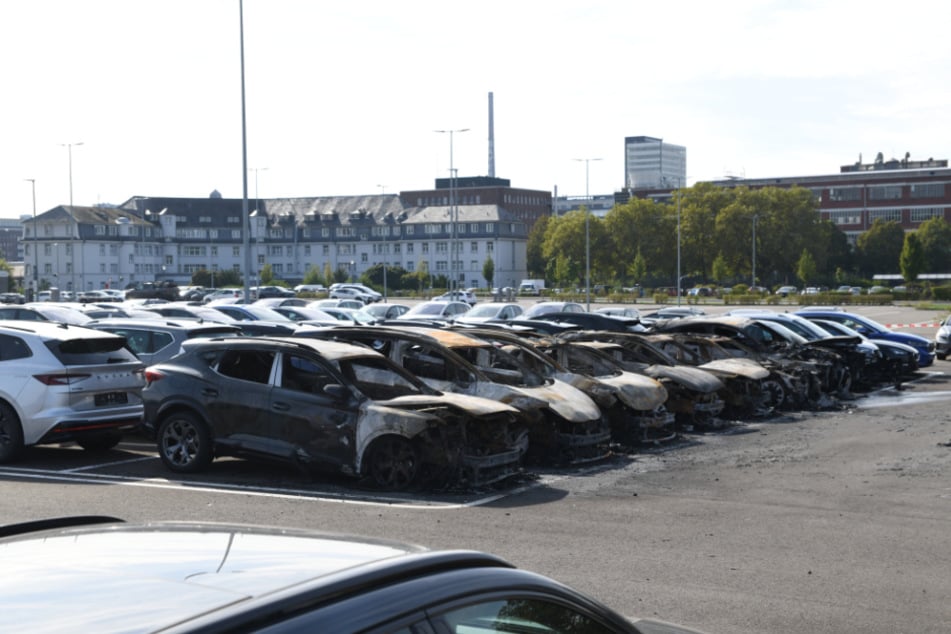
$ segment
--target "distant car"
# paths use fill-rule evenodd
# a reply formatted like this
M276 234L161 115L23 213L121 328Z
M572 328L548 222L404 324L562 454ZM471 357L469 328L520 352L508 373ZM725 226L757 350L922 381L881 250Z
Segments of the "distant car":
M473 292L466 290L457 290L448 292L433 298L434 301L462 301L472 306L476 304L478 300Z
M9 304L24 304L26 300L24 295L20 293L10 292L6 293L0 293L0 303Z
M378 320L383 321L391 319L395 319L409 310L410 306L402 304L376 303L362 309Z
M941 360L946 359L951 349L951 317L943 319L935 337L935 353L937 358Z
M207 305L193 305L181 302L166 302L168 303L148 305L143 307L144 310L163 317L174 318L186 318L223 323L231 323L237 321L214 308Z
M808 319L818 318L843 323L873 341L881 339L910 345L919 351L919 367L927 367L933 364L936 355L935 342L915 334L896 332L867 317L857 314L834 309L807 308L799 311L795 314Z
M331 289L329 295L330 299L354 299L359 300L366 304L377 302L382 300L382 295L366 286L354 284L347 284Z
M252 305L274 308L284 306L296 306L301 307L305 306L309 303L308 299L296 297L297 296L283 296L281 297L268 297L255 300Z
M222 323L202 322L186 319L182 320L162 319L143 319L110 318L93 321L87 326L94 329L113 333L126 338L128 348L146 365L163 362L181 352L183 341L201 337L217 337L238 336L242 333L239 327Z
M482 324L488 322L507 322L520 316L523 312L522 308L518 303L502 302L490 302L475 306L461 316L456 319L456 323L461 324Z
M250 291L252 299L275 298L292 298L296 297L296 293L290 289L278 286L269 285L267 286L251 287Z
M326 299L322 300L316 300L308 303L306 306L311 308L315 308L323 310L325 308L362 308L366 306L362 301L355 299Z
M641 321L646 324L651 324L658 321L706 315L706 313L703 309L693 306L669 306L641 316Z
M272 309L297 323L304 323L326 325L334 325L339 320L324 310L305 306L279 306Z
M74 325L84 325L93 319L77 308L68 307L50 302L32 303L21 305L0 305L0 320L37 321L48 321Z
M641 315L638 309L631 307L603 307L595 310L594 312L612 316L632 318L635 319L639 319Z
M797 294L798 290L796 286L787 285L779 287L776 291L776 295L783 297L786 297Z
M141 424L143 409L140 392L144 384L143 365L125 346L125 338L113 334L76 326L63 327L56 322L0 322L0 463L9 462L19 457L26 446L75 442L88 450L104 450L119 444L123 433L134 430Z
M441 320L452 321L471 310L468 303L456 301L440 301L432 300L415 305L411 309L396 319L399 320Z
M565 312L577 312L579 313L586 312L584 306L575 302L553 301L541 301L532 305L523 312L521 316L522 319L535 319L544 318L543 316L548 313Z
M203 296L201 301L204 303L209 303L221 298L239 298L243 299L244 295L243 289L239 288L219 288L211 291Z
M299 529L212 523L154 522L133 525L103 517L71 521L64 518L2 527L6 537L0 540L5 568L19 573L0 577L0 593L8 605L25 606L35 599L35 580L55 599L41 609L0 611L0 630L38 632L68 629L77 632L225 631L451 633L487 634L494 632L601 634L689 634L694 631L667 623L624 617L601 603L551 579L515 567L496 556L474 551L431 551L415 545ZM121 584L123 594L137 598L117 606L115 593L94 590Z
M293 290L298 294L303 293L322 293L327 292L328 289L322 284L302 284L295 286Z

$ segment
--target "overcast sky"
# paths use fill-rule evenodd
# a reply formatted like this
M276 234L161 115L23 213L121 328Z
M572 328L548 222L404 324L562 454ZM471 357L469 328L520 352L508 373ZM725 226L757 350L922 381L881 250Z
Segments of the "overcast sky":
M495 93L495 174L517 187L585 195L585 165L571 159L590 158L589 193L610 193L624 186L623 143L626 136L648 135L686 147L688 183L733 175L754 178L835 173L844 164L876 157L951 158L951 49L947 42L951 3L930 0L907 3L841 0L799 1L483 0L476 2L285 0L244 0L247 155L249 197L360 195L428 188L450 173L450 139L434 130L470 129L453 135L453 163L461 177L488 174L488 93ZM121 203L133 195L203 197L216 189L227 198L243 196L239 0L16 0L0 4L0 189L6 218L32 213L31 179L35 179L38 212L70 202L69 143L72 156L72 193L74 204Z

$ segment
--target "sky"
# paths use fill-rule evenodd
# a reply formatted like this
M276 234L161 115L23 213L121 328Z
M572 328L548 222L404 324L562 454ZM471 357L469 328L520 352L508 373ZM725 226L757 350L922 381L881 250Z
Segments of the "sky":
M624 186L624 137L647 135L687 148L687 184L733 176L757 178L837 173L840 166L876 157L951 158L951 47L946 45L951 3L928 0L911 3L841 0L798 1L486 0L476 3L412 0L243 0L243 74L239 0L13 0L0 4L0 188L6 219L32 214L34 189L38 214L61 204L119 204L134 196L206 197L215 189L227 198L260 198L387 194L429 188L455 168L460 177L489 174L489 92L494 95L495 175L518 187L572 196L610 194Z

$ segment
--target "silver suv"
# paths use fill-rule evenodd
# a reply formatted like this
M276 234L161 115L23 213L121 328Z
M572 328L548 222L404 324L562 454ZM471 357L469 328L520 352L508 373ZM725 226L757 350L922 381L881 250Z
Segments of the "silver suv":
M191 319L143 319L107 318L90 322L88 327L126 337L128 347L144 364L150 365L166 361L182 351L182 342L192 338L207 337L240 336L242 332L240 327L223 323L207 322Z
M133 430L141 424L143 408L140 392L144 385L143 365L126 346L123 337L86 328L46 322L11 321L0 324L0 464L16 459L27 445L75 442L87 450L106 450L119 443L123 432Z

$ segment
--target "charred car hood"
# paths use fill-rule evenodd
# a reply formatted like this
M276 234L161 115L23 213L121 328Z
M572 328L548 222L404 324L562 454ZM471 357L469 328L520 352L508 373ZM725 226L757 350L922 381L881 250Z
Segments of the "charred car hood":
M502 413L510 413L517 414L519 410L509 405L495 400L453 392L445 392L438 395L410 395L397 397L393 399L378 402L379 406L395 408L417 409L424 407L450 405L476 416L487 416Z
M740 358L734 359L721 359L709 362L699 366L701 369L710 371L718 375L740 376L746 378L756 380L761 380L769 377L769 372L759 364L752 360Z
M710 372L698 368L683 366L650 365L645 370L645 374L653 378L666 378L681 384L691 389L704 393L715 392L724 388L723 382Z
M618 397L624 404L635 410L644 411L650 411L664 404L668 397L667 390L655 379L629 372L624 372L617 376L607 377L599 377L600 381L616 388Z

